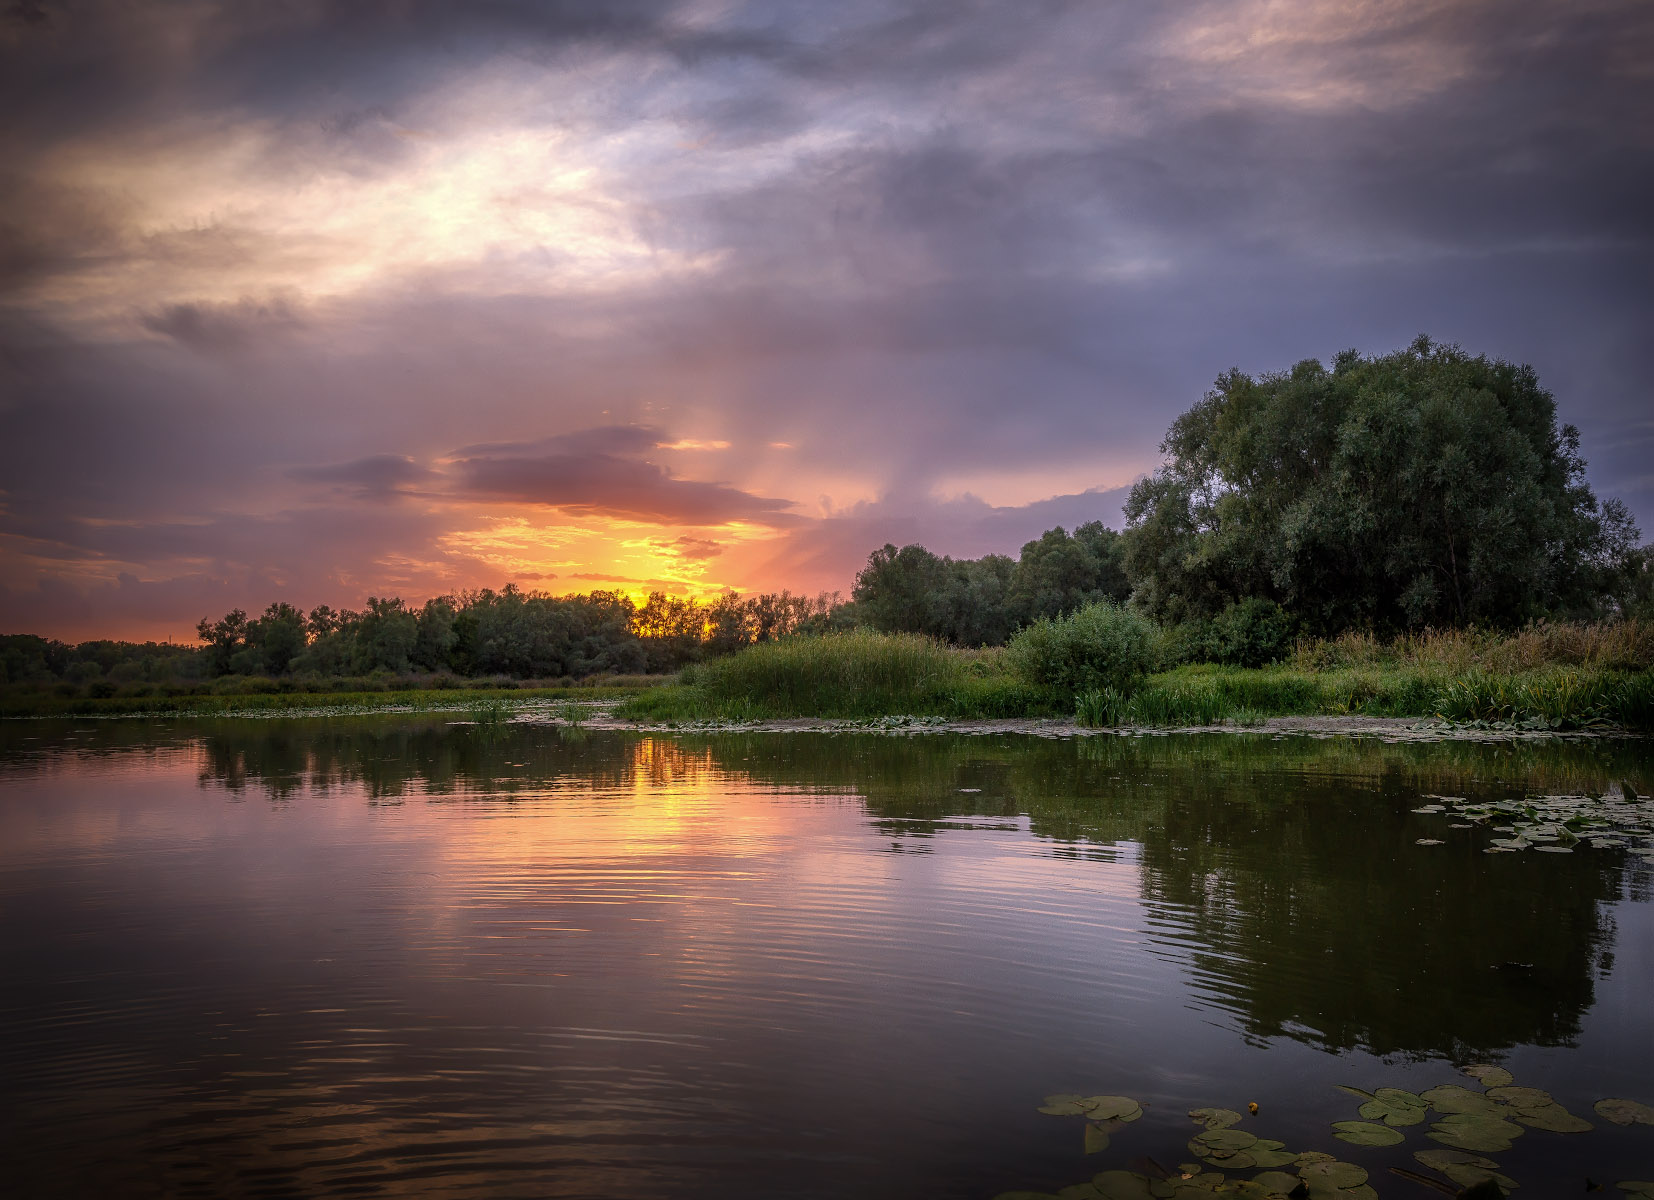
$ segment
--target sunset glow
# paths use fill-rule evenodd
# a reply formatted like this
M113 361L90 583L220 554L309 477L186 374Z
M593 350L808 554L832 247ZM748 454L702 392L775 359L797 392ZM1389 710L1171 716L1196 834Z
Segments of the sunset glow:
M1268 370L1343 350L1390 351L1420 333L1534 365L1583 435L1594 484L1654 523L1644 330L1654 323L1647 191L1653 26L1645 7L1298 1L1161 7L923 10L877 0L812 11L696 2L611 6L142 6L50 2L14 5L0 23L11 122L0 142L0 626L53 636L187 637L200 615L284 599L306 606L495 586L708 597L731 590L845 591L873 547L917 540L950 555L1010 554L1051 526L1121 522L1125 490L1157 464L1165 427L1226 369Z

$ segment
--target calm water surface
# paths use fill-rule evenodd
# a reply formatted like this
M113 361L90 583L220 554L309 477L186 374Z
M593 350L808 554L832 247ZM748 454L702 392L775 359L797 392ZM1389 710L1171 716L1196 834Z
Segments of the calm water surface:
M495 733L429 716L322 721L3 723L0 732L0 1192L24 1196L990 1196L1006 1188L1057 1188L1142 1156L1182 1163L1190 1106L1261 1104L1248 1129L1365 1164L1383 1197L1430 1194L1382 1171L1433 1145L1419 1128L1397 1149L1360 1149L1331 1140L1327 1122L1356 1115L1333 1083L1420 1088L1457 1080L1454 1064L1495 1060L1583 1115L1604 1095L1654 1100L1654 919L1648 867L1615 851L1485 856L1486 833L1408 811L1426 791L1489 797L1654 782L1649 744L1406 746L1247 735L1085 739L764 735L662 738L514 725ZM1500 1160L1536 1198L1654 1172L1654 1128L1600 1126L1590 1135L1527 1134ZM1149 1107L1103 1154L1084 1155L1081 1123L1035 1112L1045 1094L1123 1092Z

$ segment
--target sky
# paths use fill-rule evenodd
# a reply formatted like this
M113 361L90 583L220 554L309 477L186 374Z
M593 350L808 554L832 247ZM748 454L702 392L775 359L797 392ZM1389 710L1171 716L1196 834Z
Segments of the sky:
M275 601L358 607L369 594L410 599L507 582L552 591L846 590L873 547L917 541L954 556L1011 553L1045 529L1099 519L1117 528L1129 484L1158 465L1165 428L1228 368L1264 373L1344 349L1388 353L1420 334L1533 366L1582 435L1593 486L1654 526L1654 6L1643 0L1092 0L846 0L752 4L714 0L270 0L0 0L0 503L0 632L189 639L198 618Z

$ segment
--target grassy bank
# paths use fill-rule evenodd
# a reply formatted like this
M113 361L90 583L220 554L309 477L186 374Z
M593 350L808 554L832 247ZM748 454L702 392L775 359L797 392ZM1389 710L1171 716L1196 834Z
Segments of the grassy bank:
M503 686L487 681L440 686L357 688L265 688L258 690L205 689L169 694L158 689L144 693L110 696L66 694L44 689L14 688L0 692L0 717L167 715L190 716L218 716L239 713L269 714L390 709L443 711L547 701L627 698L661 682L661 677L611 677L577 685L530 682Z
M621 704L618 716L646 722L733 721L809 717L855 719L900 715L960 718L1071 717L1094 728L1124 725L1159 727L1239 723L1292 715L1358 715L1429 718L1561 729L1608 728L1654 731L1654 676L1639 658L1650 652L1644 629L1637 639L1572 637L1570 660L1553 650L1547 662L1538 634L1502 640L1481 635L1446 635L1385 646L1356 639L1307 645L1286 662L1258 669L1190 663L1148 675L1129 686L1070 692L1031 683L1013 655L997 650L960 650L917 636L857 632L763 644L722 660L688 669L677 684L640 693Z

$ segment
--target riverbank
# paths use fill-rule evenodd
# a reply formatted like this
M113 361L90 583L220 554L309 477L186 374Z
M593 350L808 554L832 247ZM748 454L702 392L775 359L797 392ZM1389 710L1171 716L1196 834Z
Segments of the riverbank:
M481 686L402 688L370 691L294 690L176 695L134 695L109 697L61 696L39 691L23 691L0 694L0 718L78 717L216 717L353 714L379 712L450 712L482 715L486 720L563 704L609 706L636 695L650 684L631 682L614 685L599 684L513 687Z
M920 646L894 647L843 645L837 655L824 653L825 638L815 645L743 655L683 673L680 682L629 697L618 706L615 716L653 727L713 722L752 724L805 718L850 721L927 718L947 722L994 720L1054 722L1097 728L1259 728L1283 718L1329 721L1351 718L1483 724L1537 732L1609 729L1654 731L1654 672L1553 664L1522 671L1455 670L1428 664L1386 664L1315 669L1286 663L1252 669L1197 663L1150 675L1128 690L1107 688L1067 695L1029 685L999 654Z

